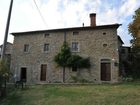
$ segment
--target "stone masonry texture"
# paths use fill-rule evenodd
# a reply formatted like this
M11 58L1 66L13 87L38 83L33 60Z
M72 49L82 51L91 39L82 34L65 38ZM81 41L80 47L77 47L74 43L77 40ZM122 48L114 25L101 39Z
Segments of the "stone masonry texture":
M27 82L30 83L41 83L40 78L41 68L41 64L47 64L46 81L42 81L46 83L51 82L62 82L63 77L63 68L57 66L57 65L54 61L54 56L59 52L62 45L64 41L64 35L66 32L66 40L71 48L72 42L78 42L79 44L79 51L77 52L73 52L73 54L76 54L86 58L89 57L91 63L91 67L88 69L83 69L79 70L80 72L81 73L73 72L71 68L66 68L66 82L72 82L72 76L77 76L77 78L81 78L90 81L94 82L101 83L101 59L109 59L111 64L111 79L110 83L118 82L118 75L119 69L118 65L115 65L115 63L119 63L118 45L117 28L119 27L105 27L103 28L88 28L90 29L85 28L85 29L80 28L67 30L59 30L43 31L19 33L15 35L13 33L14 37L13 50L12 54L11 63L11 71L15 74L20 78L20 71L22 67L26 67L27 69ZM49 50L50 51L46 52L43 51L45 42L49 44ZM24 47L25 43L29 45L29 50L28 52L24 52ZM73 32L79 32L79 34L77 35L73 35ZM45 34L50 34L46 37Z

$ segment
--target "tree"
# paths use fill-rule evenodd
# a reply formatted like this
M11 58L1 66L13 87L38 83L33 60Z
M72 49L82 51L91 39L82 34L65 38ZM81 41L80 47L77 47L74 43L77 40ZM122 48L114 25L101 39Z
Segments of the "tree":
M128 30L130 34L133 38L131 42L133 47L140 47L140 8L139 8L135 11L135 15L133 15L133 21L129 24L128 29Z
M86 68L90 68L90 62L89 58L82 58L81 56L77 55L71 55L71 56L68 60L68 67L70 68L74 68L78 70L78 75L80 73L80 69Z
M65 68L68 66L67 61L71 56L70 48L69 47L67 43L68 42L64 42L59 53L55 56L54 61L59 65L57 66L63 67L63 82L65 82Z
M90 66L90 62L89 58L82 58L81 56L77 55L71 55L71 56L68 60L68 65L69 67L80 68L78 69L83 68L89 68Z
M131 69L132 73L131 73L134 78L140 78L140 64L139 66L140 58L140 8L139 8L135 11L135 15L133 15L133 21L129 24L128 28L129 32L131 35L133 39L131 40L132 46L132 66L131 64L132 67L132 71Z
M80 68L78 69L83 68L89 68L90 67L90 63L89 58L82 58L81 56L77 55L72 55L72 54L68 45L68 43L64 42L59 53L54 57L54 61L59 65L57 66L63 67L63 82L65 82L65 69L66 67L73 68L71 67Z
M6 61L2 60L0 62L0 91L1 95L5 95L6 89L6 81L9 77L10 73L8 65ZM4 86L4 87L3 88L3 86Z

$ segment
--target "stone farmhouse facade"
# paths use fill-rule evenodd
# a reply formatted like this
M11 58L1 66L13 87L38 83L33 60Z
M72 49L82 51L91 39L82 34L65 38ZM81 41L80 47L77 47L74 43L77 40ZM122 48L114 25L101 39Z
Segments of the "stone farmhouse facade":
M63 72L62 68L57 66L57 65L54 61L54 56L59 52L62 45L65 40L69 45L73 54L76 54L86 58L89 57L91 63L91 67L88 69L81 69L79 74L76 69L72 68L66 68L66 82L73 82L73 81L72 77L76 77L82 79L92 82L100 83L105 82L113 83L118 82L119 78L119 46L120 40L118 39L117 30L120 25L120 24L103 25L97 26L96 25L96 14L90 14L90 26L77 27L58 29L43 30L23 32L11 33L14 37L13 49L11 59L11 69L12 73L17 75L20 80L26 80L27 83L34 83L32 84L39 83L62 82L63 78Z

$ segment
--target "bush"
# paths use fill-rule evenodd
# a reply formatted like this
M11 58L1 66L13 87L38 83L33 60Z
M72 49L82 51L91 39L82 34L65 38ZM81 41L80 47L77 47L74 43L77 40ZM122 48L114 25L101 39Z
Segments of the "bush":
M10 73L10 70L9 70L7 62L3 60L1 60L0 63L0 97L2 97L6 95L6 81L9 77Z
M79 78L76 76L71 76L72 80L76 83L78 82L79 83L91 83L91 81L89 81L83 78Z
M75 83L78 82L78 78L75 76L71 76L71 78Z
M123 81L126 82L132 82L133 80L133 78L131 77L127 77L123 78Z

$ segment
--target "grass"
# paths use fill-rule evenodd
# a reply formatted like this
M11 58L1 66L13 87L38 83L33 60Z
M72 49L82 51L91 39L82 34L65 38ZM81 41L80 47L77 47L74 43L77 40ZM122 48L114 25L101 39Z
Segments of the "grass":
M67 86L61 85L40 85L30 86L29 88L21 89L13 89L10 93L9 91L8 96L0 101L0 105L140 105L140 83L138 82L134 82L136 83L128 83L112 85L108 84L98 85L65 85Z

